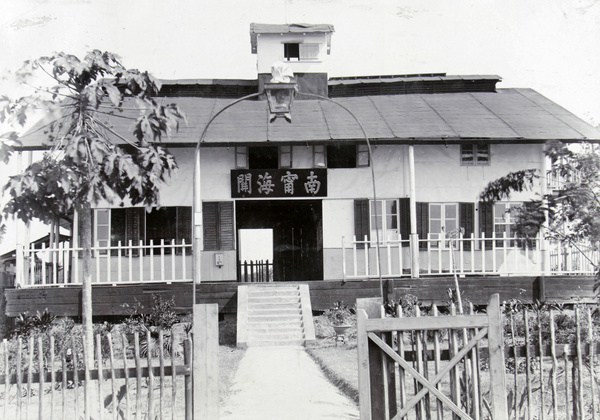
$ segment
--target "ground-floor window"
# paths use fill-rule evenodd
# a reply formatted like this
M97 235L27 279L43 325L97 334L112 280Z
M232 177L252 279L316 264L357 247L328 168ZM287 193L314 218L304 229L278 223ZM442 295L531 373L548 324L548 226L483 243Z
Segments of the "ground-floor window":
M377 232L380 241L385 242L398 239L399 235L399 207L397 199L387 199L376 201L370 200L370 235L372 242L377 236Z
M429 230L430 238L436 242L431 242L430 246L436 248L440 246L447 247L450 245L448 238L457 238L461 232L458 230L459 222L458 215L459 217L458 203L429 203ZM446 241L441 241L441 238L446 238ZM454 244L456 247L456 242Z
M506 241L502 239L496 241L496 247L515 247L515 241L514 239L516 234L516 228L515 209L521 207L521 203L513 202L499 202L494 204L494 231L497 238L504 238L504 235L512 240Z
M120 244L127 247L130 242L135 246L139 245L140 241L145 245L160 245L162 239L166 245L173 241L180 245L184 240L186 244L192 244L192 214L191 207L169 207L155 208L148 212L143 208L132 207L130 208L96 209L94 213L94 220L93 241L101 247L105 247L109 245L114 248ZM131 254L139 256L139 249L134 249ZM164 252L168 254L172 251L167 247ZM117 256L117 250L113 249L112 254ZM99 253L106 255L106 250ZM160 249L155 252L160 254Z

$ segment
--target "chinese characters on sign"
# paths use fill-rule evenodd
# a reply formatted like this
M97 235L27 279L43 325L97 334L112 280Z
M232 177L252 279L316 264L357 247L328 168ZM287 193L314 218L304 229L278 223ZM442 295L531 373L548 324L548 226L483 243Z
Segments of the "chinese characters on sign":
M232 198L246 198L301 197L323 197L327 196L327 174L326 169L277 169L255 170L231 170L231 188Z

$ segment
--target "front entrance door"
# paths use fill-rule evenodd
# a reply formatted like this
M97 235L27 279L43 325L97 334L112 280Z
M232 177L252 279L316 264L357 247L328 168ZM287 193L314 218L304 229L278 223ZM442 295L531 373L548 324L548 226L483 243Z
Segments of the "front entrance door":
M236 222L238 231L249 229L273 229L273 281L294 281L317 280L323 278L322 235L322 206L320 200L281 200L267 201L254 200L250 201L238 201L236 205ZM238 249L241 249L240 244L238 234Z

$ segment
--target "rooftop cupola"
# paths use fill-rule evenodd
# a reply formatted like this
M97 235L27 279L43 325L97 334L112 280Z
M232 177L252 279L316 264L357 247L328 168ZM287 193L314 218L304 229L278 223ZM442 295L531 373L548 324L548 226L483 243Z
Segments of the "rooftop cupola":
M263 90L264 84L269 82L272 76L271 71L273 63L281 61L290 65L298 84L299 91L298 98L302 100L302 93L310 93L328 96L328 61L331 49L331 36L334 31L333 25L325 24L267 24L251 23L250 30L252 53L257 55L257 63L259 91Z

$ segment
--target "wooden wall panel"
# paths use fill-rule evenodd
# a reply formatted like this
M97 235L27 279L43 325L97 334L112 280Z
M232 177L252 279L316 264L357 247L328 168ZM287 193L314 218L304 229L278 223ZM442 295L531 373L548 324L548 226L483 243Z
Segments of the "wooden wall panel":
M513 299L525 301L544 300L569 303L594 299L593 285L595 281L594 277L572 276L555 277L470 277L458 279L464 299L477 305L486 304L492 294L499 293L501 302ZM92 293L94 316L127 316L138 301L147 310L153 306L153 294L160 294L165 299L175 298L175 310L179 313L190 313L192 304L192 283L114 285L94 285ZM6 305L5 314L10 317L14 317L25 311L48 310L59 316L81 316L81 288L77 286L58 288L9 289L5 291ZM363 281L308 281L313 311L325 311L338 301L352 306L358 298L380 297L381 293L378 280ZM455 287L453 277L437 277L433 278L384 280L383 287L384 296L397 300L403 295L410 294L417 296L421 302L445 303L449 301L448 289ZM223 282L219 283L204 283L197 286L197 303L218 303L220 313L235 313L237 309L237 286L244 283Z

